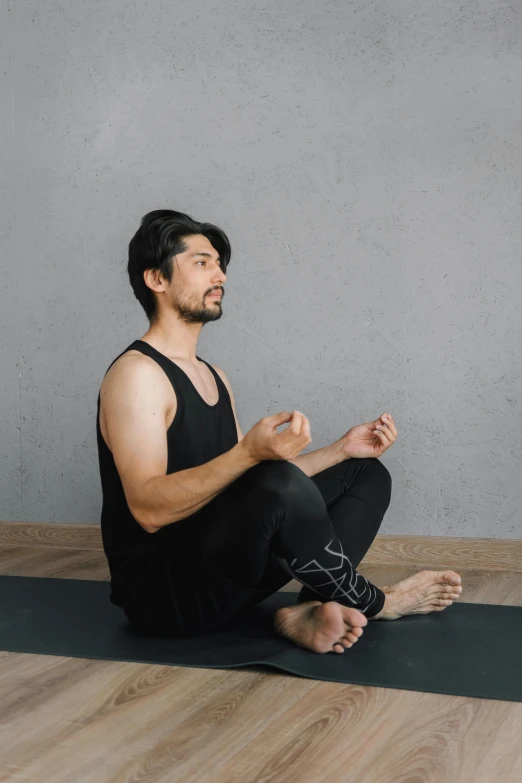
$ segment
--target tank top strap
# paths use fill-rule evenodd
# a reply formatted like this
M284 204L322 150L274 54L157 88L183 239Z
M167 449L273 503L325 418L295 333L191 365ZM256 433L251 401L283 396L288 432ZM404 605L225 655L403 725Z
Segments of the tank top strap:
M180 390L176 387L181 383L184 390L187 386L186 375L176 364L163 354L148 343L137 338L123 353L129 350L136 350L146 355L150 358L157 362L164 371L171 383L176 393Z
M196 358L200 361L206 364L206 365L212 373L216 381L218 388L219 389L222 385L226 391L226 387L223 382L221 378L212 365L207 362L203 359L196 355Z

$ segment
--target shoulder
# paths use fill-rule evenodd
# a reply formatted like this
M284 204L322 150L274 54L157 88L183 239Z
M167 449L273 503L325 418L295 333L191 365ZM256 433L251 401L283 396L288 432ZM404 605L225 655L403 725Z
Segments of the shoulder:
M158 391L172 395L172 386L160 365L148 356L138 351L131 350L125 353L116 360L109 369L102 381L100 390L102 398L108 394L120 392L124 389L129 390L144 391L153 387Z

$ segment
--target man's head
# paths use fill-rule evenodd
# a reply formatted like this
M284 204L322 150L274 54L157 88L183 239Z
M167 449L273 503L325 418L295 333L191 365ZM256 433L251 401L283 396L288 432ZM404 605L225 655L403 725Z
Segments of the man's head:
M218 319L222 316L221 299L210 298L208 294L220 292L224 294L223 285L226 278L225 273L231 257L231 248L226 233L212 224L199 222L185 214L171 210L154 210L143 217L140 226L129 245L128 274L135 296L143 307L151 325L159 319L162 308L175 309L181 318L188 323L204 323Z

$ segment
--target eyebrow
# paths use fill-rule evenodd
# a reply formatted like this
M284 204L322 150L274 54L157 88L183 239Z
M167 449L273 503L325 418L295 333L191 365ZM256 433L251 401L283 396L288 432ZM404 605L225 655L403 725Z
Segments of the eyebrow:
M202 252L195 252L191 254L191 257L198 256L205 256L211 258L212 258L212 255L210 253ZM217 260L220 260L220 258L218 255Z

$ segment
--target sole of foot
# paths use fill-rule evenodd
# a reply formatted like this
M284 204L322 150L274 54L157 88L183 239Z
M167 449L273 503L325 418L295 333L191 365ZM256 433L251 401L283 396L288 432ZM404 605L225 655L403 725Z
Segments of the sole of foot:
M317 653L333 652L341 654L344 650L352 647L363 634L363 628L368 624L368 619L359 611L332 601L324 603L316 601L311 601L282 608L276 611L274 617L274 626L276 631L299 646Z

